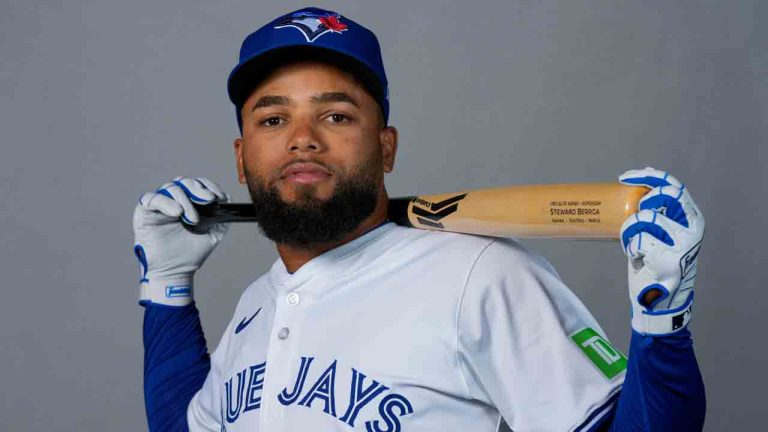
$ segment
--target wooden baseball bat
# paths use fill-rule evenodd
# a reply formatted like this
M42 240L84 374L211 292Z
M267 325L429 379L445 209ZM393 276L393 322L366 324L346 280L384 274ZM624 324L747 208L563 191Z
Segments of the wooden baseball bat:
M473 190L462 192L402 197L389 199L388 218L400 225L422 229L447 231L499 237L580 239L592 239L613 240L618 239L621 224L628 216L637 211L638 200L648 191L645 187L629 186L614 183L576 183L570 184L522 185ZM255 221L252 204L232 204L224 203L197 207L201 216L201 223L190 229L204 232L212 223Z

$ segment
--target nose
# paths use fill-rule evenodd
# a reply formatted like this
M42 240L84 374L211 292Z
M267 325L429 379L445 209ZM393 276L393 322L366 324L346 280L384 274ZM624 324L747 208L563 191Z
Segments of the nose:
M294 128L293 133L287 142L286 149L289 153L300 152L318 152L321 150L322 146L313 123L308 120L297 120L294 121Z

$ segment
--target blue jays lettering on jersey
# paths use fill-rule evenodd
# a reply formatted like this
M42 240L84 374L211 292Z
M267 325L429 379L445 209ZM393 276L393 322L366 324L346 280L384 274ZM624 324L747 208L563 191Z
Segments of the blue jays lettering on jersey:
M308 42L313 42L319 37L329 32L337 33L341 33L347 30L347 25L342 22L339 14L331 13L318 13L307 11L302 11L293 14L276 24L274 28L294 28L300 31L305 37Z
M404 228L388 223L313 259L290 275L280 259L245 291L229 326L211 358L211 371L188 407L187 416L191 431L289 431L302 430L349 431L496 430L501 415L513 429L569 430L608 413L623 382L623 367L597 355L570 338L587 327L605 343L609 343L596 322L545 261L513 241ZM238 334L232 330L259 309L258 317Z
M345 424L351 429L355 428L358 415L362 409L375 400L378 414L377 418L365 420L364 425L367 431L401 430L400 416L412 414L415 410L406 397L390 391L388 387L369 377L352 367L349 371L337 371L336 359L323 371L314 383L307 383L307 376L315 359L311 357L302 357L297 375L293 383L284 388L278 396L280 403L286 406L296 405L319 410ZM226 406L225 428L237 421L241 413L260 408L266 363L261 363L242 370L224 383ZM348 403L342 412L337 409L336 392L348 392ZM387 425L388 429L383 429L381 425Z

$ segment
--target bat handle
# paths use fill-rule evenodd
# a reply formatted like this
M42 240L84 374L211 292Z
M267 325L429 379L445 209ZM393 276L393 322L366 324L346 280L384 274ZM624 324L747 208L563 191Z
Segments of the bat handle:
M198 224L194 225L183 223L184 227L189 231L194 233L201 234L207 233L213 225L222 223L241 222L255 222L257 221L253 205L248 203L221 203L215 202L207 205L193 204L200 217ZM390 199L388 209L389 219L398 224L404 226L412 226L408 219L407 210L409 203L414 197L408 196L409 197L394 198Z
M212 226L220 223L243 222L253 222L257 221L254 208L252 204L244 203L221 203L216 202L205 205L193 204L200 217L198 224L194 225L183 223L184 227L189 231L198 234L203 234L208 232Z
M409 227L413 227L408 217L408 208L411 201L417 197L413 196L405 196L407 197L390 198L388 204L388 219L393 222L399 225Z

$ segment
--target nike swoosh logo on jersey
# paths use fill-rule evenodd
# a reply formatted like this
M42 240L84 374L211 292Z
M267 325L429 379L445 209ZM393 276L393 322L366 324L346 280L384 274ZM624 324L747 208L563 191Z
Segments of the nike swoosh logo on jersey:
M261 308L260 308L249 318L243 318L243 319L237 326L235 330L235 334L239 333L248 326L253 319L258 315L261 310Z

